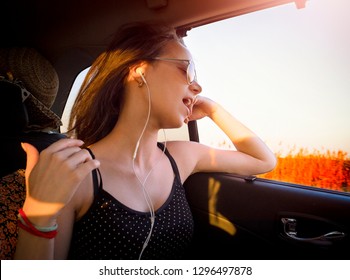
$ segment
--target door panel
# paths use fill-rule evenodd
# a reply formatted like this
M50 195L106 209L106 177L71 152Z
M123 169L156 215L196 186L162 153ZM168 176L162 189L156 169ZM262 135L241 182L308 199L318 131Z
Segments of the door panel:
M223 173L199 173L191 176L184 184L189 202L192 209L195 221L195 238L188 258L199 259L345 259L350 247L349 233L350 229L350 196L346 194L308 187L277 182L251 177L246 178Z

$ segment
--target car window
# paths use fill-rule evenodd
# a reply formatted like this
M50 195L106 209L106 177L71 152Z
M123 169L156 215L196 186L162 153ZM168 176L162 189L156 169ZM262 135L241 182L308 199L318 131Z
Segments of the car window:
M69 118L71 110L71 109L76 98L79 90L86 75L90 67L87 68L81 72L79 74L76 78L71 89L62 115L62 121L61 132L63 133L67 132L68 127L69 123Z
M305 9L297 9L294 4L284 5L218 22L190 30L185 38L185 43L193 54L196 65L199 82L203 88L202 94L212 98L222 104L233 114L259 135L273 150L278 158L278 165L272 172L259 176L264 178L345 192L350 192L350 128L348 123L350 118L350 96L349 92L350 84L350 19L347 14L350 8L350 4L347 0L326 1L328 0L307 1ZM200 142L219 147L232 147L227 137L214 127L210 120L198 120Z

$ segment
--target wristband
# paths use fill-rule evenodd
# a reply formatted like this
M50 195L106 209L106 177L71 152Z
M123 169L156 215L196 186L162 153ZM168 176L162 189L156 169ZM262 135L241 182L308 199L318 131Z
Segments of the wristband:
M58 230L57 232L58 225L56 224L53 226L49 227L45 227L37 226L31 223L22 209L19 209L18 220L18 226L31 234L36 236L45 238L50 239L54 238L57 234Z

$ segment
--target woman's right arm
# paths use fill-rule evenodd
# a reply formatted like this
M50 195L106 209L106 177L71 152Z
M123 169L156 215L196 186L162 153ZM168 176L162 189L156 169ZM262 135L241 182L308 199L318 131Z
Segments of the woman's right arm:
M51 227L55 225L59 215L62 228L61 234L65 235L50 239L36 236L20 228L16 250L15 259L53 259L55 256L55 239L61 239L66 244L60 244L68 248L70 238L66 236L71 233L71 229L74 221L74 210L71 206L65 207L72 199L81 183L92 170L99 167L99 162L92 159L88 151L80 148L83 142L75 139L62 139L51 145L46 149L41 152L40 156L34 147L26 143L22 146L26 150L27 156L26 181L26 198L22 209L32 224L41 227ZM60 233L60 224L58 230L58 236Z

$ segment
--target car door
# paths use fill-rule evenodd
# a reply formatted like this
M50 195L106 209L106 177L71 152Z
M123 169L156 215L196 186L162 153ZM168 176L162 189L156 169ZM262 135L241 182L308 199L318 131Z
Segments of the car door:
M347 252L350 247L349 231L350 227L350 197L346 194L299 185L285 183L253 177L243 177L230 174L208 173L200 173L191 176L185 183L186 192L192 209L196 224L195 241L189 257L197 259L306 259L348 259Z

